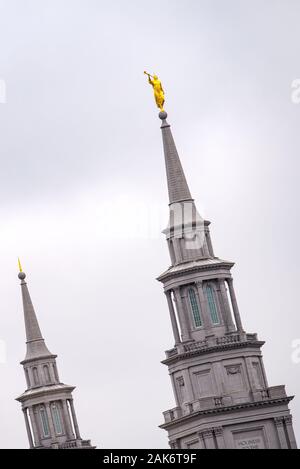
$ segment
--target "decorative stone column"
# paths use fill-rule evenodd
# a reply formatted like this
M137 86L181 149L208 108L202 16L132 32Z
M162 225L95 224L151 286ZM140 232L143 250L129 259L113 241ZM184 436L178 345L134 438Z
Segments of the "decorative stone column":
M181 342L180 337L177 321L172 298L172 295L171 291L166 291L165 294L167 299L169 310L172 327L174 337L175 341L175 345L179 344Z
M238 306L234 289L233 284L233 279L231 278L227 278L229 279L226 279L229 289L232 306L233 311L237 328L238 332L243 333L244 333L244 329L243 328L241 319Z
M74 427L75 431L75 434L77 439L81 439L80 432L79 433L79 428L76 415L74 406L73 399L71 399L69 400L72 417Z
M34 408L31 406L29 407L28 407L30 419L34 437L34 443L36 447L39 447L40 445L40 440L39 433L35 416Z
M178 287L174 289L174 296L176 303L177 307L178 317L180 324L182 335L182 340L183 342L191 340L190 333L186 316L181 295L180 288Z
M62 405L63 416L66 432L68 439L74 439L75 436L74 436L71 423L68 406L66 399L61 401Z
M288 446L285 434L284 424L284 420L283 417L278 417L273 419L276 427L281 449L288 449Z
M202 314L204 327L206 331L211 331L212 326L210 316L208 311L208 307L206 299L204 295L203 286L203 282L201 281L196 282L196 283L198 294L200 305L201 312Z
M34 448L34 445L31 431L29 421L27 412L27 408L22 408L23 412L25 421L26 428L29 442L30 449Z
M290 415L284 417L284 421L286 426L286 430L288 437L291 449L297 449L297 445L295 436L292 424L292 416Z
M233 322L232 316L228 299L225 282L223 278L218 280L218 285L220 290L220 294L222 302L225 322L228 332L234 332L235 330L235 326Z

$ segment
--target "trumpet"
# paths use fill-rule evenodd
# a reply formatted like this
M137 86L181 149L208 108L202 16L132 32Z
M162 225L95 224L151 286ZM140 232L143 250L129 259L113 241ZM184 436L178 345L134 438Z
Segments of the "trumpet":
M145 74L150 78L150 77L153 78L153 76L147 72L145 70L144 73Z

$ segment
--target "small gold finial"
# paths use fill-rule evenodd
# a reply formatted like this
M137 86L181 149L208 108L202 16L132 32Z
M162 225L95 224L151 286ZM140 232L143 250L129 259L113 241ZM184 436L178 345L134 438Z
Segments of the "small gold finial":
M145 71L144 72L148 77L148 81L152 86L153 87L155 100L158 108L163 112L164 110L163 106L164 106L165 99L165 95L164 90L160 81L157 75L151 75Z
M18 260L19 272L22 273L23 272L22 267L20 260L20 258L18 258Z

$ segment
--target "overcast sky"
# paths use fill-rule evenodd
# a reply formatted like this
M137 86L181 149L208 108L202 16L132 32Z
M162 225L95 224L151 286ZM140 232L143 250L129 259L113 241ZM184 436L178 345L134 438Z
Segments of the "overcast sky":
M25 357L25 337L19 282L17 278L17 256L21 257L32 297L48 347L57 354L61 381L77 386L74 397L82 436L103 448L167 447L167 433L157 427L163 422L162 412L175 406L166 366L160 364L166 349L174 346L166 301L156 277L169 266L167 246L161 231L167 224L168 202L160 129L155 106L143 69L160 74L166 93L166 108L189 184L201 215L212 221L212 235L216 256L237 262L233 272L243 322L248 332L257 332L266 343L263 350L270 385L286 384L288 395L297 395L291 405L296 433L300 442L300 360L292 360L292 342L300 338L299 289L300 250L299 191L300 106L291 101L291 83L300 76L300 5L298 0L151 0L109 1L95 0L0 0L0 78L6 82L6 104L0 104L1 165L0 172L0 339L6 344L7 360L0 364L0 443L3 448L28 447L22 411L14 399L25 390L25 378L19 362Z

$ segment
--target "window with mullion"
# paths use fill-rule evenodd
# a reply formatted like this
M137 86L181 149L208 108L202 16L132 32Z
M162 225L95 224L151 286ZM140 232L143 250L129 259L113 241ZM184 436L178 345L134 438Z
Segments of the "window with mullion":
M40 414L42 425L42 426L44 437L49 437L50 435L49 424L47 415L44 407L41 407L40 410Z
M195 292L193 288L191 288L188 290L188 294L191 307L194 321L195 327L197 328L202 326L201 316L200 313L200 309L197 300Z
M62 434L62 428L60 416L58 408L54 403L51 407L53 419L54 426L55 428L56 434Z
M220 322L216 304L214 296L214 292L212 287L211 285L207 285L206 288L206 293L209 309L211 319L213 324L215 325L220 324Z

